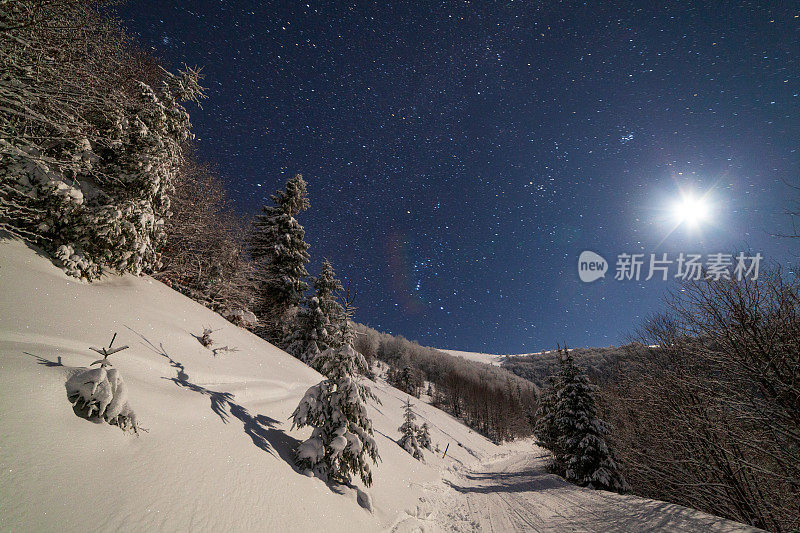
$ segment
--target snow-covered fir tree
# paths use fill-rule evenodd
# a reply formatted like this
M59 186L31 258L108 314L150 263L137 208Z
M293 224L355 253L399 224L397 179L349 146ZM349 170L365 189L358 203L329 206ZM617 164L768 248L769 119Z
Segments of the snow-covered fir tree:
M292 415L294 427L313 426L312 436L299 446L296 455L297 463L305 472L327 480L348 483L353 475L358 475L367 487L373 482L370 462L376 462L379 458L376 442L373 437L372 423L367 412L366 403L369 399L378 401L368 387L360 383L358 375L366 371L366 360L352 347L353 334L348 322L345 323L339 348L328 348L315 359L314 366L327 378L309 389Z
M418 460L424 460L424 458L418 438L420 434L420 428L415 424L416 416L414 413L409 399L407 399L404 412L404 422L398 429L402 436L397 444Z
M344 309L338 301L338 295L343 287L340 281L336 278L330 261L324 260L320 276L314 279L313 283L314 293L304 298L303 306L298 310L292 331L288 333L284 343L287 347L287 351L305 362L310 364L318 354L330 347L338 347L341 343L342 328L345 317Z
M321 350L330 347L337 347L341 339L344 323L347 319L344 309L338 300L338 296L343 289L342 282L337 278L331 262L327 259L323 261L320 275L315 279L313 284L316 296L319 300L321 310L329 325L327 329L328 337L324 342L328 345L320 348Z
M594 394L597 387L590 383L587 376L577 368L570 353L566 349L561 352L559 386L554 410L557 437L556 441L555 462L567 480L579 485L605 490L620 491L627 490L627 485L604 438L609 431L608 426L598 418Z
M319 347L327 350L329 337L328 330L331 326L321 309L319 298L315 295L305 298L305 305L298 310L294 323L294 328L287 337L285 342L287 346L286 351L306 363L310 365L323 350Z
M428 425L426 421L420 428L419 433L417 439L420 446L425 449L432 450L432 444Z
M250 253L255 263L258 298L256 314L261 325L258 333L266 339L281 347L285 347L288 333L292 330L293 314L297 309L308 286L304 280L308 275L305 265L309 262L308 245L304 239L306 233L294 217L309 206L305 180L298 174L287 181L284 191L280 190L271 196L274 205L264 206L261 214L255 218L250 244Z
M537 440L537 444L546 448L556 455L557 451L558 430L556 422L556 414L555 409L558 395L560 388L559 376L549 376L546 385L541 391L538 401L538 406L536 414L536 421L533 432ZM558 472L558 465L553 464L553 469L563 476L563 472Z

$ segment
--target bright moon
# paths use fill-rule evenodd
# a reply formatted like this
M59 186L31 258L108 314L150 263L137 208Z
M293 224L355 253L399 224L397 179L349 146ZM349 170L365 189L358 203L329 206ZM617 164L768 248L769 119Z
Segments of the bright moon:
M708 218L710 209L708 203L702 198L695 198L691 196L685 196L682 200L673 206L673 215L678 223L685 223L691 226L697 226Z

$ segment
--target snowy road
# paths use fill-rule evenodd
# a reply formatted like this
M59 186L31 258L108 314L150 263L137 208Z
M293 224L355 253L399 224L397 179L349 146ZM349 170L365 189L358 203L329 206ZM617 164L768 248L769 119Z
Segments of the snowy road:
M749 527L677 505L630 496L581 488L567 483L562 479L545 471L545 455L534 452L524 452L514 454L461 473L449 473L444 481L450 488L440 496L440 509L434 516L438 527L452 531L569 531L573 532L644 531L759 531Z

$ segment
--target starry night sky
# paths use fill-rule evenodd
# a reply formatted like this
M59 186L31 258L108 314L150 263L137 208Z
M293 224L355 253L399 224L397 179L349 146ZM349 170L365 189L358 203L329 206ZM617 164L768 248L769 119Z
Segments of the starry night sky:
M297 218L306 229L314 273L325 256L358 291L357 321L437 347L497 353L531 352L566 342L570 347L621 344L658 305L670 282L614 281L614 264L618 253L761 252L768 260L790 265L798 260L800 241L772 236L793 230L786 211L800 202L800 157L800 6L787 2L696 2L626 2L614 7L602 2L406 2L302 2L133 0L115 10L142 47L152 51L173 69L184 63L203 66L209 97L201 109L190 109L201 157L217 165L242 215L251 215L294 173L301 172L309 183L311 209ZM665 212L684 190L706 195L712 205L712 220L696 228L675 225ZM585 285L577 277L577 256L586 249L601 253L612 265L604 280Z

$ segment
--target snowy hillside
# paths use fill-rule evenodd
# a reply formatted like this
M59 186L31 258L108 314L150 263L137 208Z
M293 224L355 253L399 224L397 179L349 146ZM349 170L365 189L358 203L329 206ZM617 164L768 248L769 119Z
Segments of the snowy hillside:
M355 492L336 493L320 480L298 474L293 467L292 450L311 430L290 431L289 417L307 388L323 378L297 360L152 279L126 276L88 284L76 281L19 242L0 242L0 429L0 530L148 530L308 530L324 524L328 530L377 530L406 518L405 509L415 510L423 485L439 481L439 469L456 462L472 462L495 452L495 446L448 415L415 401L420 423L428 420L434 444L451 445L445 461L426 451L427 465L417 461L396 445L405 395L386 385L370 383L383 405L371 407L381 461L374 469L374 484L367 492L372 496L374 515L359 506ZM98 357L88 347L106 345L114 332L118 332L117 342L131 347L110 357L129 388L129 401L146 432L137 437L105 424L99 426L74 415L64 385L76 367L86 367ZM205 326L214 329L215 346L237 350L214 353L203 347L193 335L200 335Z
M111 277L90 285L75 280L19 242L1 241L0 256L0 530L7 531L150 531L154 530L277 531L475 530L488 527L548 530L576 527L582 530L630 529L735 530L739 525L675 505L577 488L543 471L542 450L525 441L498 447L435 408L413 400L419 423L428 421L434 445L449 446L446 459L425 451L426 464L417 461L395 444L407 396L381 382L369 384L383 404L369 406L382 461L374 469L374 484L368 490L373 512L354 488L333 489L321 481L298 473L293 465L292 451L311 431L290 429L288 418L307 388L322 377L289 355L148 277ZM77 370L98 358L88 347L106 345L114 332L118 333L116 344L131 346L109 358L126 382L130 402L144 431L138 437L110 425L93 423L74 415L64 384ZM201 345L197 338L205 327L218 330L213 335L217 354Z
M546 352L541 352L521 354L510 354L506 355L490 354L483 353L462 351L446 349L438 349L441 351L453 356L460 357L472 361L499 366L517 357L526 357L531 355L535 355Z

